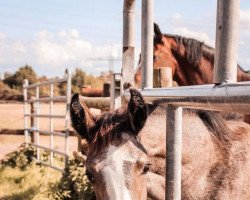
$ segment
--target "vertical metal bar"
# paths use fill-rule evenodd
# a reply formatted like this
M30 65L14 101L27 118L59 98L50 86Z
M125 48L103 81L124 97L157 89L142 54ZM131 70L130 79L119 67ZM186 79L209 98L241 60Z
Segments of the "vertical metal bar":
M135 39L135 0L124 0L123 15L123 45L122 66L122 73L121 90L121 94L123 93L123 89L127 89L128 88L123 88L124 83L131 83L133 86L134 80L134 59Z
M142 0L142 15L141 36L141 46L142 76L142 89L147 88L153 88L153 0Z
M115 107L115 74L112 74L111 79L111 94L110 98L111 96L110 104L110 108L112 111Z
M33 130L35 126L35 117L31 116L30 119L30 124L31 130ZM34 102L31 102L30 105L30 114L35 114L35 109ZM34 143L36 142L35 135L33 131L30 132L31 138L31 142Z
M216 83L229 83L237 81L237 64L238 42L238 28L239 12L239 8L240 0L217 0L217 13L216 36L215 60L214 81Z
M25 78L23 85L23 94L24 106L24 130L25 142L25 146L28 147L29 139L29 133L27 129L28 129L27 118L27 116L25 116L27 113L28 115L27 110L27 101L28 97L27 88L26 88L29 84L28 80L26 79Z
M40 105L39 101L36 101L36 115L38 115L40 114ZM38 132L36 132L36 144L39 145L40 145L40 133ZM39 130L40 128L40 126L39 117L36 116L36 130ZM39 95L40 97L39 92L39 86L37 86L36 89L36 99L38 100L40 98ZM39 162L40 158L40 149L41 148L37 147L37 159Z
M67 165L68 159L68 145L69 129L69 115L70 109L71 93L71 75L69 71L67 70L66 74L67 78L67 95L66 106L66 110L65 127L65 153L67 156L65 156L65 168Z
M54 149L54 135L52 134L50 134L50 149ZM50 115L52 116L54 113L54 105L52 99L50 102ZM54 129L53 124L54 122L53 117L50 117L50 130L52 133ZM54 86L52 83L50 86L50 97L53 98L54 94ZM54 154L52 150L50 153L50 165L54 166L53 165L54 161L53 158Z
M182 108L173 107L169 106L167 109L167 121L166 128L167 126L166 135L166 186L165 199L168 200L180 200L181 198L181 169L182 147Z
M121 74L119 73L114 73L113 75L112 73L111 82L111 95L110 108L111 110L115 109L119 109L117 108L121 107L121 102L120 91L120 87L119 87L121 79Z

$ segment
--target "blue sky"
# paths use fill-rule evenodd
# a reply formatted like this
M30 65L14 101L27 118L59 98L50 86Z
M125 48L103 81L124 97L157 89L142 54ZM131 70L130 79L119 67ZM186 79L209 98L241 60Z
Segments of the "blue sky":
M0 0L0 73L2 74L6 71L13 72L18 68L26 64L31 64L39 75L56 76L60 76L66 67L72 70L77 66L88 72L94 74L100 74L101 71L107 71L109 68L109 61L93 61L92 58L100 58L104 59L112 56L118 60L121 56L122 30L122 14L123 0L111 0L107 1L97 0L33 0L7 0L9 1ZM177 0L173 1L159 0L155 0L154 16L155 20L159 25L163 32L177 34L195 38L204 41L214 47L215 33L216 5L216 0ZM241 0L240 11L241 16L240 21L239 54L239 62L244 69L250 70L250 57L248 56L250 48L250 0ZM136 12L137 17L136 40L136 52L140 53L140 9L141 1L137 1ZM121 61L114 61L115 71L120 71Z

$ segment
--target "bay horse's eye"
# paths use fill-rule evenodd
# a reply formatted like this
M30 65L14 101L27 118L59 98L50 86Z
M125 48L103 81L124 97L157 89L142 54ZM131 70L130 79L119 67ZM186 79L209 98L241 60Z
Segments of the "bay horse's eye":
M145 174L149 171L151 164L150 163L146 163L146 165L145 165L143 170L143 174Z
M154 54L153 56L153 60L156 60L156 56Z
M86 173L86 175L88 179L92 184L94 181L93 173L89 170L87 168Z

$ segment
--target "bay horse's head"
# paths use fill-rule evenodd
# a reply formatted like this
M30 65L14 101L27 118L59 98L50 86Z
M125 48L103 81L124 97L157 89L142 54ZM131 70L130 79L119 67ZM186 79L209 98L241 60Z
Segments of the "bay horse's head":
M153 58L154 68L165 67L171 67L172 69L172 73L175 74L175 72L178 66L178 61L177 63L176 55L180 55L178 56L184 55L184 52L185 50L183 46L182 47L178 45L174 37L167 37L167 35L163 35L158 25L155 22L154 27L154 49Z
M178 59L184 57L185 53L185 49L183 45L177 42L176 37L174 36L169 35L165 34L163 35L159 27L155 22L154 24L154 39L153 60L153 66L154 68L165 67L170 67L172 70L173 77L176 74L179 66ZM141 77L141 59L139 59L139 62L136 70L134 80L135 78L135 83L136 85L140 85Z
M98 116L94 116L87 107L85 103L81 99L77 93L72 98L70 106L71 121L74 128L81 137L87 140L89 147L86 164L88 180L93 184L97 199L114 200L145 200L147 195L146 184L146 179L145 175L149 169L149 164L146 150L145 149L140 142L138 134L143 127L147 118L147 107L141 95L138 91L132 89L130 90L131 96L126 110L122 112L108 113Z

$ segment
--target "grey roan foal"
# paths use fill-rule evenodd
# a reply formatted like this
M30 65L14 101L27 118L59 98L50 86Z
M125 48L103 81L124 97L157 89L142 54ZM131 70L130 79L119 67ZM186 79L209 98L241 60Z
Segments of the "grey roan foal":
M71 117L72 125L76 131L82 138L86 139L89 147L87 155L86 165L88 178L92 183L98 200L146 200L148 196L150 199L165 199L165 184L166 128L166 118L165 109L156 104L152 105L146 105L141 95L137 90L130 89L131 96L126 109L105 113L99 116L93 115L82 100L80 96L76 93L72 98L71 105ZM203 199L240 200L250 200L250 134L247 134L249 127L243 122L238 122L237 126L230 130L229 123L224 121L219 115L212 112L184 109L183 118L183 138L182 161L182 199L188 199L199 200Z

